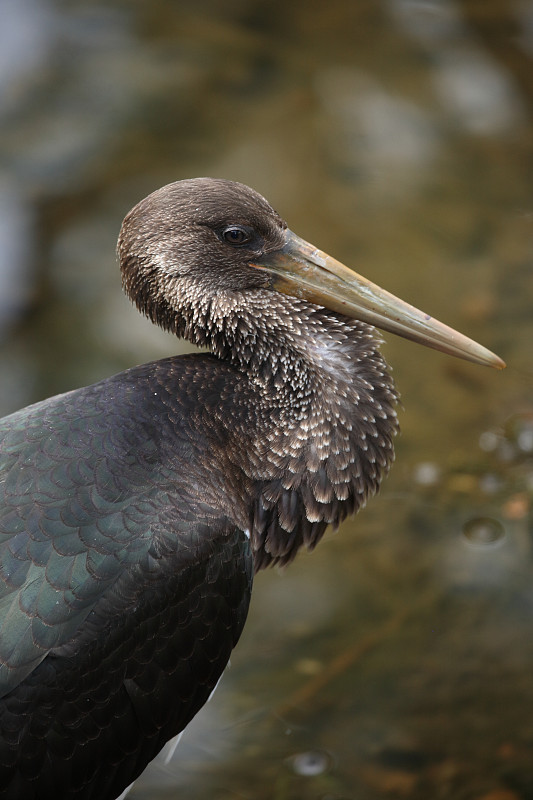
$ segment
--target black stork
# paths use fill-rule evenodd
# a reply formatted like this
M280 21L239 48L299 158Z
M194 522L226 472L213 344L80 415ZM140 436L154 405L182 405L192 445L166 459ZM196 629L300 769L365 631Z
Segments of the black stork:
M97 383L38 403L0 420L0 797L6 800L110 799L120 795L168 741L182 730L207 700L224 669L245 623L254 573L271 564L288 564L302 546L315 547L328 524L337 525L376 492L393 459L397 396L372 325L471 361L501 368L505 364L491 352L384 291L295 235L263 197L243 184L204 178L174 182L142 200L125 218L117 247L125 290L141 312L167 330L211 351L169 358L133 368Z

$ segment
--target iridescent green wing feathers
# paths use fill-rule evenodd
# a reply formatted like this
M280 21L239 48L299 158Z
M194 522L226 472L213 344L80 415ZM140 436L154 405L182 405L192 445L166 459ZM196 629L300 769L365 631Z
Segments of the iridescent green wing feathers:
M115 428L88 393L83 404L78 391L30 407L0 421L0 691L2 695L23 679L51 650L69 639L89 613L95 602L128 566L139 562L148 552L152 539L146 516L146 504L153 508L158 486L147 482L145 464L154 444L149 438L136 444L146 457L139 459L139 450L133 451L123 424Z

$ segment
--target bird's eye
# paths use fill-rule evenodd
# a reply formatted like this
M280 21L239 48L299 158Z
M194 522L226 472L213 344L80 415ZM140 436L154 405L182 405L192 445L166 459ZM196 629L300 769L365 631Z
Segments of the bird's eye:
M222 230L222 237L224 241L231 245L238 246L248 243L252 237L248 231L238 226L232 226Z

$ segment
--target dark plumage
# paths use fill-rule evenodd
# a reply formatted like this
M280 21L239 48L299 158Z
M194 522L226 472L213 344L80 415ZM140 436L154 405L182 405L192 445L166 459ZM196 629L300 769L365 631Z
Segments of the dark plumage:
M14 800L49 797L104 800L118 796L170 738L179 733L205 702L221 674L245 624L254 569L291 561L301 546L314 547L329 523L337 525L375 493L393 458L396 394L370 323L355 319L354 289L340 286L345 268L296 238L261 196L242 185L220 180L198 179L171 184L143 200L125 217L118 248L125 289L141 311L167 330L209 348L212 353L176 357L136 367L97 384L40 402L0 421L0 798ZM414 333L412 320L403 334L475 360L496 364L496 358L464 339L451 345L449 334ZM335 293L308 279L309 267L332 268ZM360 315L396 330L397 319L387 324L371 310ZM287 258L296 270L304 266L303 278L287 273Z

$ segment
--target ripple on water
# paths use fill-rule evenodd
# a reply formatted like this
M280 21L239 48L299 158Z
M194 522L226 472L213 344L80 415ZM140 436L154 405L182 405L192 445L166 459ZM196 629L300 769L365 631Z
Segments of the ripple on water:
M505 530L503 525L496 519L489 517L476 517L465 522L463 526L463 533L469 544L478 547L492 547L502 542L505 536Z
M333 757L328 752L317 750L313 750L296 754L289 758L288 761L294 773L301 776L312 777L324 774L332 768L333 764Z

